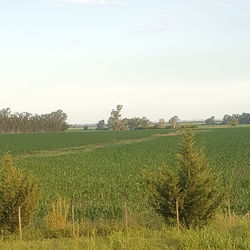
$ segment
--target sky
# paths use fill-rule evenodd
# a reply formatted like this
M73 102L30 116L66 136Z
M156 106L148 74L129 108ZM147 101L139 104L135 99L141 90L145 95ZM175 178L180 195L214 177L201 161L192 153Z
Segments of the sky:
M153 121L163 118L167 120L177 114L181 120L194 120L205 119L213 115L219 120L225 114L250 112L250 0L244 0L43 0L0 0L0 108L10 107L14 111L20 112L24 111L41 114L60 109L67 113L69 123L95 123L102 119L107 120L111 111L118 104L123 104L122 117L147 117Z

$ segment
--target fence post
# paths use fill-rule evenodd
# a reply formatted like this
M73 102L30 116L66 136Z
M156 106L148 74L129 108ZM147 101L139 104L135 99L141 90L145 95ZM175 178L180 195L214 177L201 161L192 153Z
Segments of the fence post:
M228 197L228 212L229 220L231 223L232 219L231 206L230 200Z
M180 231L180 227L179 214L179 206L178 199L176 199L176 219L177 231L179 232Z
M22 231L21 216L21 208L19 205L18 210L18 214L19 228L20 240L22 240Z
M126 232L128 229L128 212L127 203L125 203L124 208L124 212L125 226Z
M75 219L74 216L75 218L74 211L74 206L72 203L72 219L73 233L73 237L75 237Z

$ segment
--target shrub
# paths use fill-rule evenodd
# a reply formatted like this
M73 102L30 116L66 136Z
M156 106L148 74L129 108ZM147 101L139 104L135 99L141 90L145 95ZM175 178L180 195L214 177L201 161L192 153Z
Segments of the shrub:
M39 199L40 193L38 187L37 182L33 175L24 172L20 169L16 168L13 162L12 157L8 152L4 156L4 160L0 178L0 224L3 230L13 232L17 229L19 224L18 219L18 210L20 206L21 212L22 225L24 226L30 223L32 218L33 213Z

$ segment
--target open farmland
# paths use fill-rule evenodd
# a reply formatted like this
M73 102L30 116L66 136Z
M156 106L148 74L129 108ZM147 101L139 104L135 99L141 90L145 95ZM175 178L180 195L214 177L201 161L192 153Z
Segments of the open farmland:
M42 197L38 211L41 216L45 214L51 201L58 195L71 198L77 208L77 216L82 219L87 218L94 220L101 219L118 219L122 217L124 203L128 205L130 211L138 220L150 222L152 212L147 202L146 188L142 174L142 170L146 168L155 169L165 162L174 168L176 155L180 138L179 133L172 130L144 130L146 131L86 132L43 134L7 135L0 135L0 148L2 152L8 150L14 154L17 165L32 172L38 177L42 191ZM196 137L199 144L205 144L210 162L215 170L220 173L222 180L231 190L231 197L232 209L239 214L245 214L250 208L250 127L240 127L236 128L220 128L201 130L197 130Z

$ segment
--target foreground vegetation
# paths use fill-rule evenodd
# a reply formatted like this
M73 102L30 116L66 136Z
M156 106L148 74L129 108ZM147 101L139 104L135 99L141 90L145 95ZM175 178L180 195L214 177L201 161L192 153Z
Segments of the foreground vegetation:
M41 189L41 197L34 223L24 230L23 239L32 241L26 242L13 242L9 239L15 236L2 235L2 246L7 249L15 249L28 247L32 248L32 244L44 249L55 247L63 249L62 241L48 240L52 238L73 237L72 241L67 241L64 245L74 249L94 248L101 249L139 249L168 249L185 248L189 249L210 248L232 249L237 248L247 249L249 230L249 218L247 214L250 209L250 180L249 176L250 142L250 127L238 128L196 130L196 139L200 145L205 143L209 159L214 171L221 176L223 188L228 188L229 194L221 212L225 216L218 222L213 222L212 225L201 230L182 230L178 234L175 229L165 228L163 222L148 204L148 197L146 184L142 173L144 169L152 170L156 169L163 163L167 163L175 169L175 160L178 147L180 130L113 131L76 133L9 135L0 135L0 139L15 142L11 144L16 164L23 169L32 172L38 179ZM67 198L67 219L61 227L57 228L46 219L51 211L51 203L59 196ZM1 143L1 151L6 151L5 144ZM49 239L43 242L31 240Z
M94 233L88 236L83 236L67 239L44 239L37 233L31 237L31 231L24 242L14 238L0 241L0 249L16 250L23 249L84 249L124 249L139 250L146 249L150 250L155 249L188 249L192 250L205 249L250 249L250 220L249 216L244 218L234 217L230 222L227 218L219 216L213 224L202 229L196 230L192 229L188 230L182 230L178 232L174 229L164 227L160 230L145 228L147 227L137 227L129 228L128 231L119 231L111 232L110 234L101 236Z

